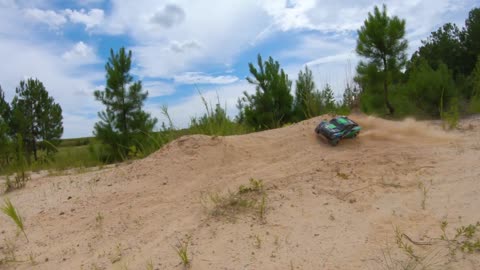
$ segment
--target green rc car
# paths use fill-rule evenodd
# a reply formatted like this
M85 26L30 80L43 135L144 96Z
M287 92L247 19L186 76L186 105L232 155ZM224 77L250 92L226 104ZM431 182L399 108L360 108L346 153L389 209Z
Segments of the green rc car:
M354 138L360 133L361 127L357 123L350 119L345 116L341 116L333 118L329 121L323 120L315 129L316 135L321 135L325 137L333 147L337 145L341 139L348 138Z

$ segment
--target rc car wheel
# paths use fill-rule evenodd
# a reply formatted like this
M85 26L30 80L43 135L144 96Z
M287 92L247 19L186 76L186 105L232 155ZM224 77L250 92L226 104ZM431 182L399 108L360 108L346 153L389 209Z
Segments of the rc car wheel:
M332 146L336 146L338 144L339 140L329 140L329 142Z

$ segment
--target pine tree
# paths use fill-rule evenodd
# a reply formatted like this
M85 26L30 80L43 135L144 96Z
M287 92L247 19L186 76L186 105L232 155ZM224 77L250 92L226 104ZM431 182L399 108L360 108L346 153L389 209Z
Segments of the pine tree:
M49 96L42 82L37 79L29 79L26 81L21 81L19 85L16 89L16 95L12 103L12 117L11 126L13 134L20 134L25 144L27 153L27 159L29 159L32 152L36 161L38 157L37 152L39 148L38 142L49 142L43 145L58 144L63 132L63 122L62 110L59 104L55 103L53 98ZM48 149L49 151L54 149Z
M10 106L5 100L4 93L0 85L0 165L8 164L9 160L9 155L11 144L11 140L9 136L10 132L9 133L10 111Z
M382 13L376 5L373 14L369 13L368 17L365 21L363 26L358 31L358 35L356 51L359 55L367 58L371 61L368 64L361 61L357 69L366 69L367 66L371 65L375 66L378 70L382 70L383 80L384 102L390 114L394 114L395 109L390 102L388 90L389 78L397 71L402 69L406 64L406 50L408 46L407 40L404 39L405 33L405 20L401 20L396 16L392 18L387 16L386 6L384 4Z
M477 60L480 56L480 8L476 7L470 11L468 17L465 22L465 26L463 30L463 37L462 37L465 48L466 47L469 58L465 59L467 68L467 73L470 73L475 67Z
M9 104L5 100L5 95L0 85L0 131L3 131L3 133L0 133L0 136L5 135L3 136L7 136L8 132L8 125L10 121L10 117L11 113Z
M327 83L324 88L321 92L321 98L325 112L331 113L335 111L335 100L333 91L328 83Z
M321 104L318 104L315 93L316 92L316 88L312 73L308 66L305 66L305 70L299 72L297 81L296 82L295 98L294 103L294 110L295 116L297 121L302 120L313 117L319 115Z
M347 108L352 108L356 105L359 93L359 91L357 87L353 84L347 83L345 90L343 94L342 105L343 106Z
M291 82L284 70L280 68L280 64L271 57L264 62L259 54L257 59L258 69L251 63L249 63L250 74L254 77L248 77L247 81L252 84L256 85L256 94L250 95L245 92L244 96L241 100L241 105L237 106L244 109L240 116L245 117L245 122L256 130L260 130L279 127L292 120L293 98L290 92L291 88Z
M126 157L133 146L136 149L142 149L142 142L149 137L148 133L152 132L157 120L142 110L143 104L148 96L148 92L142 90L142 85L141 81L134 81L130 71L132 54L130 50L127 54L125 48L121 48L116 54L111 48L110 57L105 67L106 73L106 87L104 91L97 90L94 94L96 99L106 106L105 111L99 112L100 121L95 124L94 133L101 141L110 146L111 154L113 158L117 159Z

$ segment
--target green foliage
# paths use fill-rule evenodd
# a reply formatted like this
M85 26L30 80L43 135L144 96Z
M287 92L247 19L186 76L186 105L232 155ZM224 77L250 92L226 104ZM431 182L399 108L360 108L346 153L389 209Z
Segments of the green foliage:
M5 100L4 93L0 85L0 167L7 166L10 162L12 153L13 145L9 135L11 134L9 127L11 120L11 112L9 104Z
M249 186L241 185L239 187L239 194L242 194L252 192L259 192L263 190L263 181L252 178L250 180L250 184Z
M59 104L55 103L53 97L50 97L42 82L37 79L29 79L26 81L21 81L19 85L16 89L16 95L12 103L12 109L11 130L13 134L21 134L26 147L27 158L30 162L30 156L32 152L36 161L38 149L46 149L49 153L55 151L55 147L50 147L59 143L59 140L63 133L63 122L62 110ZM50 143L39 145L37 141L47 141Z
M471 75L470 78L472 85L472 98L471 98L468 111L471 113L480 113L480 56L477 61L477 63L474 70Z
M297 81L296 82L296 86L294 104L294 109L295 119L299 121L313 117L321 114L322 105L321 101L320 96L316 88L311 70L306 65L304 70L299 72Z
M294 109L295 120L299 121L326 113L349 114L350 112L350 108L353 106L358 94L358 90L347 86L344 95L344 101L338 104L335 100L333 91L329 84L325 85L324 89L320 91L316 90L312 74L308 67L305 67L305 71L300 71L296 83L296 87Z
M439 68L441 64L445 64L452 73L457 86L458 91L464 99L469 100L473 98L474 94L471 83L468 78L474 69L480 50L480 17L480 9L476 8L471 10L465 23L465 27L461 30L453 23L447 23L431 34L427 39L422 41L422 45L413 55L406 72L408 77L413 68L419 64L424 59L435 70Z
M189 267L191 262L191 260L189 256L188 248L190 243L190 236L187 236L186 239L182 240L178 240L178 242L176 246L174 248L177 254L180 259L182 264L185 269Z
M456 234L452 237L448 237L446 230L448 225L449 224L445 221L441 223L442 235L440 239L446 242L450 251L450 256L455 257L457 250L459 250L465 253L469 253L480 252L480 236L477 234L480 230L480 221L474 224L470 224L466 226L462 226L455 229Z
M458 98L455 97L450 100L448 109L446 112L442 113L442 119L444 122L444 129L453 129L457 128L460 117L458 101Z
M94 143L94 138L90 137L84 137L82 138L63 139L62 139L59 144L58 147L72 147L90 145L88 144Z
M354 79L357 84L359 85L362 90L359 95L360 103L360 109L364 112L368 114L372 114L383 115L385 111L384 94L382 90L383 79L383 75L375 64L369 63L360 62L357 68L357 74Z
M106 73L106 87L104 91L99 90L95 91L95 98L106 106L106 110L99 113L101 121L96 123L94 129L95 136L101 141L108 146L107 150L114 160L124 159L128 156L131 145L141 150L141 142L150 139L148 134L152 132L157 120L141 109L143 104L149 93L143 91L141 81L133 81L133 77L130 75L131 61L132 55L130 50L127 55L125 48L121 48L118 53L114 53L113 49L111 49L109 58L105 67Z
M357 105L357 101L360 93L359 89L356 85L348 83L347 84L343 94L343 98L340 106L351 109Z
M469 13L468 17L465 22L465 27L462 34L463 34L462 38L464 41L464 45L467 51L468 57L466 61L465 65L467 65L466 70L466 75L470 74L470 71L474 69L476 63L477 63L480 53L480 8L473 8Z
M266 206L266 196L263 181L251 178L248 186L242 185L238 186L238 191L234 192L229 192L225 195L221 195L217 193L210 193L205 196L202 196L202 201L205 206L211 204L212 208L211 215L219 217L235 218L238 213L250 210L259 215L260 220L264 222L264 218Z
M247 81L252 84L256 85L256 94L250 95L244 92L244 97L240 100L238 106L241 111L241 118L247 124L256 130L260 130L280 127L292 120L293 98L290 92L291 88L291 82L283 69L280 69L280 64L271 57L267 61L263 62L262 57L258 55L257 63L258 69L251 63L249 63L250 74L254 77L248 77Z
M391 101L393 105L396 108L395 117L401 118L414 115L418 115L422 114L421 110L417 108L414 102L410 98L409 93L410 89L411 89L409 85L405 83L406 84L398 84L392 85L391 90Z
M471 100L470 101L468 111L471 113L476 113L476 114L480 113L480 95L476 95L478 96L473 96Z
M455 78L458 74L466 74L465 66L464 64L466 56L466 51L461 40L461 32L455 24L450 23L446 23L436 31L431 33L431 34L427 39L422 41L422 45L414 54L408 68L407 73L413 66L417 65L419 60L423 59L434 69L438 69L441 64L445 64L453 73Z
M411 70L411 71L407 85L407 89L410 101L415 105L417 109L425 115L433 117L441 117L442 108L453 108L450 104L456 96L455 84L452 77L452 74L444 64L440 64L437 70L431 68L426 61L421 60L418 66Z
M20 134L17 134L15 145L15 154L16 158L13 164L12 163L12 168L14 172L14 179L12 182L8 176L7 177L5 188L5 192L9 192L14 190L23 188L30 179L30 175L26 172L27 170L27 163L24 155L23 140Z
M206 112L202 117L198 118L192 118L190 123L189 132L193 134L201 134L217 136L223 136L239 134L244 134L248 132L248 128L242 123L237 123L233 121L227 116L226 109L221 107L219 99L217 97L217 102L214 107L208 104L205 98L201 96L202 101L204 105Z
M401 20L397 17L388 17L385 4L381 13L376 5L373 14L369 12L368 17L365 21L363 26L358 31L358 35L356 51L359 55L369 59L368 63L361 61L357 69L361 75L362 70L371 72L372 68L376 71L382 70L381 76L383 81L384 101L389 113L393 114L395 110L389 101L388 86L390 80L406 65L406 51L408 44L404 38L405 34L405 20Z
M323 109L323 113L332 113L334 112L336 108L336 104L333 91L328 83L327 83L324 88L320 93L320 98Z
M19 214L18 212L11 202L7 197L4 201L4 205L0 209L4 214L11 218L11 220L15 223L17 227L24 235L28 242L28 238L26 234L23 219Z

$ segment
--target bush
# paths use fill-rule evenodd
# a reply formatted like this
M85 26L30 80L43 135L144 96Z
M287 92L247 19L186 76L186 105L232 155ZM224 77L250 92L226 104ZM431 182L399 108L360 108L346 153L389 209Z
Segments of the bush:
M252 96L245 92L243 97L239 100L238 108L241 110L239 118L251 127L257 130L261 130L281 127L282 125L291 121L293 117L293 97L290 92L291 88L291 82L288 78L288 76L280 66L279 61L274 61L271 56L265 63L259 54L257 59L258 69L250 62L249 67L252 77L247 77L247 81L256 86L256 92Z
M459 111L458 103L458 99L457 98L453 98L450 103L449 108L447 111L442 114L442 119L444 122L443 127L444 125L444 129L452 129L457 128L460 116Z
M456 91L455 84L451 74L446 65L441 64L437 70L433 70L428 64L427 62L421 59L418 66L412 69L407 85L407 89L409 100L413 103L420 113L434 117L441 117L443 109L449 107L450 102L457 96Z
M198 118L192 118L191 123L189 129L189 133L194 134L202 134L214 136L222 136L240 134L244 134L248 132L247 127L243 124L234 122L227 116L226 111L226 107L222 108L218 100L217 104L215 106L209 105L203 96L201 96L206 112L202 117Z
M480 95L475 95L477 96L472 97L469 104L468 111L470 113L480 113Z

